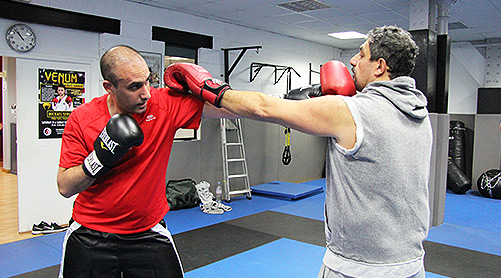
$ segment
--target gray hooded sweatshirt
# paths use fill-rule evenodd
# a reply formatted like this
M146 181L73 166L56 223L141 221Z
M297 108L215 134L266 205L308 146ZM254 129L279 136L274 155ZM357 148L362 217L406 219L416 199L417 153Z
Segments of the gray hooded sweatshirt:
M407 77L399 77L389 81L378 81L368 84L363 91L352 97L343 97L355 121L357 142L352 149L346 149L336 143L335 138L329 138L326 169L326 200L325 209L327 250L323 261L327 267L349 276L358 277L408 277L422 270L424 253L422 242L427 236L429 220L428 185L432 140L432 130L426 107L427 101L423 93L416 89L414 79Z

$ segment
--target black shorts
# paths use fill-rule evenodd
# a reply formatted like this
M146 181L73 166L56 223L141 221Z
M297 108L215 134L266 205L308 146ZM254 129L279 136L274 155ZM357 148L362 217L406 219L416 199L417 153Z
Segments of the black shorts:
M132 234L117 234L101 232L87 228L75 222L71 223L66 233L63 245L63 252L59 277L170 277L177 278L184 277L180 260L171 235L163 222L144 232Z

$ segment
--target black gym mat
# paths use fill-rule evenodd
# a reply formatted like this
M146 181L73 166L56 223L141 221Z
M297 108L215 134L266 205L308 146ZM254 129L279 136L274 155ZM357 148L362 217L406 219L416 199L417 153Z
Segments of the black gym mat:
M22 277L23 278L53 278L58 277L60 265L57 265L49 267L30 272L24 273L19 275L13 276L12 277L18 278Z
M464 278L478 277L487 278L496 278L501 276L501 257L494 255L466 249L427 241L424 242L425 253L425 270L431 272L449 277Z
M186 272L240 253L276 240L281 237L277 236L223 223L217 224L182 233L173 236L176 247L180 255L184 271Z
M323 221L316 220L273 211L265 211L263 212L240 218L228 221L226 223L261 232L274 235L280 237L287 238L295 240L320 246L326 246Z

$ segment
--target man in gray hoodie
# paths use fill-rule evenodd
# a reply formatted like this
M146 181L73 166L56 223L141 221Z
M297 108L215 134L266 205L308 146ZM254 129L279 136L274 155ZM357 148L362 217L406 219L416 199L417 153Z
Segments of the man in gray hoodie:
M287 100L274 98L258 92L232 90L229 86L216 84L208 72L203 73L193 69L167 70L165 78L167 86L178 89L187 85L191 92L208 101L243 117L280 124L309 134L327 137L325 227L327 247L319 277L424 277L424 251L422 243L427 236L429 219L428 194L427 187L431 154L432 132L424 94L415 88L415 80L409 77L414 67L418 49L409 33L400 28L391 26L376 28L370 31L358 54L351 59L354 83L359 93L354 96L333 95L310 98L314 90L300 90L304 95L304 100ZM326 77L330 83L346 83L346 77L341 74Z

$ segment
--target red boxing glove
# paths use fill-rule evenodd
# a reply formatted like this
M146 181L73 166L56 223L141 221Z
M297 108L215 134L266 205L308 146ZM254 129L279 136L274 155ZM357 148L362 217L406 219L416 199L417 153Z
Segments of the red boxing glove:
M226 90L231 89L229 85L213 78L207 70L202 67L195 64L187 63L173 63L165 70L164 77L164 83L170 88L179 92L185 92L189 89L193 95L197 96L203 100L215 105L217 107L221 107L220 104L222 97Z
M67 104L71 104L72 100L73 99L69 96L67 96L65 100L65 101Z
M356 94L356 90L354 82L349 71L346 66L342 62L333 60L326 63L321 67L320 72L320 78L322 93L324 95L337 95L352 96Z
M58 101L58 99L57 98L53 98L52 102L53 102L54 105L57 105Z

